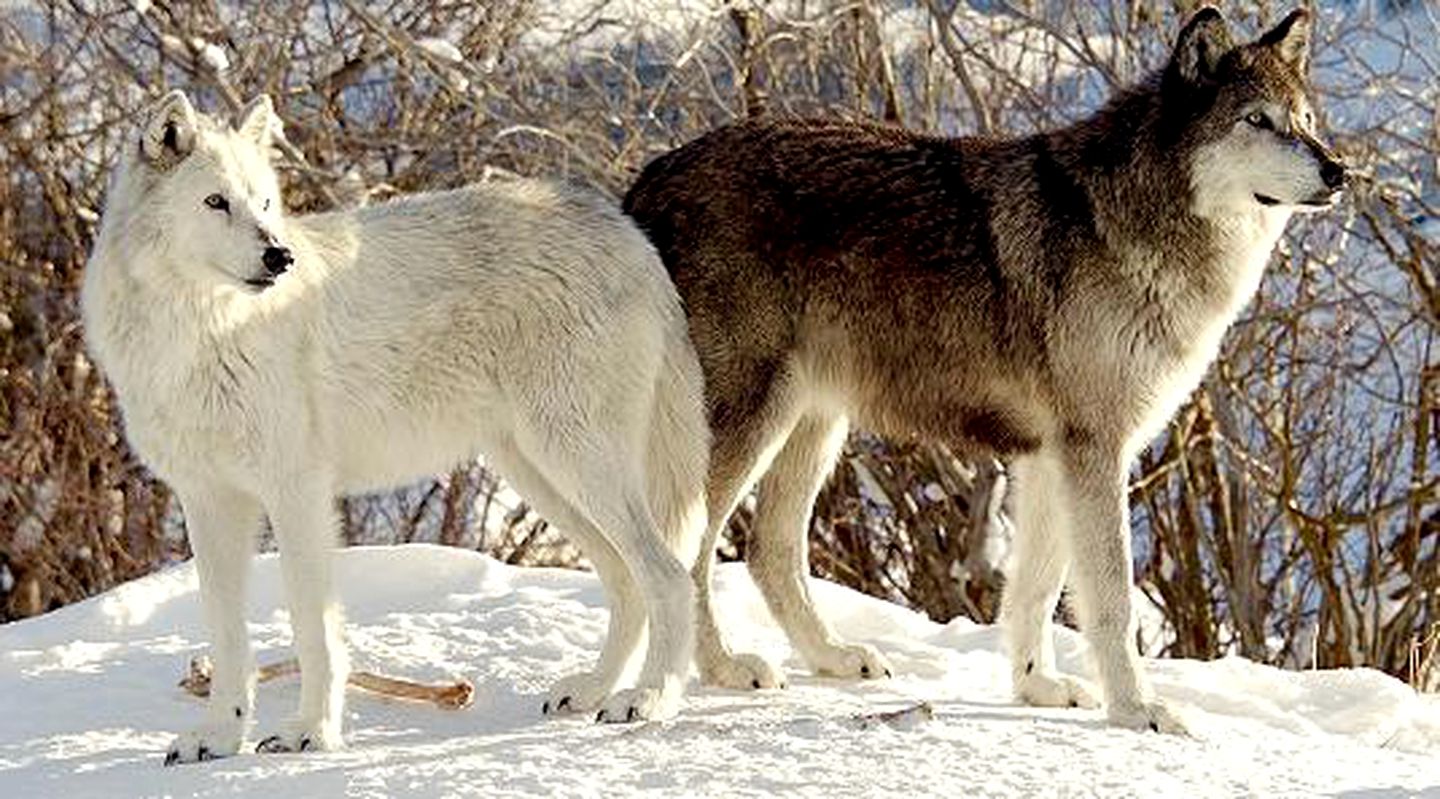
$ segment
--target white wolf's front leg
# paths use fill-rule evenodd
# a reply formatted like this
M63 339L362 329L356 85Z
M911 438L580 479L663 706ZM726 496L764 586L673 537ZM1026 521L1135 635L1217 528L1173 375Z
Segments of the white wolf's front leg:
M1081 626L1089 642L1101 678L1109 721L1122 727L1185 734L1185 727L1176 714L1151 694L1135 644L1135 627L1130 594L1133 581L1124 458L1092 445L1072 447L1066 458L1070 498L1075 511L1071 542L1074 576Z
M237 753L253 715L254 674L245 619L245 587L261 508L255 500L229 489L214 486L179 490L187 531L196 562L203 608L211 638L213 670L206 723L177 737L166 754L165 765L208 760Z
M332 589L332 550L335 545L336 525L330 482L309 473L279 488L269 503L270 517L280 552L280 560L301 674L301 696L298 714L283 726L282 731L263 740L257 750L264 752L332 750L342 747L342 719L345 681L349 672L341 609Z

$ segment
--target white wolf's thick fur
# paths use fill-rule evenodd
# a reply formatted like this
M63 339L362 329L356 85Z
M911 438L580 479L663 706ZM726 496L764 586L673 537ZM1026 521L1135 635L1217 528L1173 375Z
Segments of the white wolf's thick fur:
M267 99L255 102L235 130L197 114L178 91L156 108L116 175L81 297L89 346L115 386L132 446L180 497L198 567L216 667L207 724L177 740L171 759L191 760L234 753L243 741L253 706L253 675L243 614L245 574L261 516L267 517L278 542L302 675L299 715L270 746L289 750L339 746L346 654L327 553L335 538L335 495L393 485L482 454L592 559L607 589L613 614L598 668L557 683L544 709L592 711L618 721L673 714L690 661L692 592L688 571L705 526L704 491L708 444L700 373L673 288L647 240L608 201L583 191L527 180L505 181L400 200L361 210L285 218L268 144L275 121ZM649 649L634 689L612 693L649 626ZM295 262L268 287L261 259L266 248L287 247Z

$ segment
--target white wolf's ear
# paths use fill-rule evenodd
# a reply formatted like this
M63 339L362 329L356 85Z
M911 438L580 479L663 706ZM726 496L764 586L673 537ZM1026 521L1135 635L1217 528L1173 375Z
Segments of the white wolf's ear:
M1178 35L1171 61L1171 67L1186 83L1199 85L1214 81L1222 57L1234 47L1227 24L1218 9L1212 6L1205 6L1193 15Z
M193 150L197 127L197 115L186 95L181 90L172 90L161 99L150 112L141 134L140 148L142 156L156 168L167 169L180 162Z
M240 120L236 129L242 136L255 142L264 151L268 151L279 122L270 97L265 94L261 94L250 101L240 114Z
M1311 15L1305 8L1297 8L1271 30L1262 36L1258 43L1273 48L1283 61L1295 67L1300 73L1308 72L1311 35Z

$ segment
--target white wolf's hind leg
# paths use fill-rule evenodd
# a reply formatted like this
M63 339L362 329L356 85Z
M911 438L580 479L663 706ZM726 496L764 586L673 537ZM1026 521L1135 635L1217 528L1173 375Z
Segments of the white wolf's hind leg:
M1051 454L1042 453L1018 458L1014 463L1016 500L1015 549L1010 558L1010 572L1003 591L1001 617L1010 652L1015 697L1031 705L1050 707L1098 707L1094 690L1081 680L1057 673L1051 621L1067 571L1069 554L1064 538L1066 483L1064 471Z
M165 765L208 760L237 753L253 717L254 672L245 620L245 585L260 516L259 503L229 489L211 488L181 491L180 496L198 572L203 608L211 638L213 667L206 721L202 726L179 735L167 751Z
M595 668L563 677L550 688L541 708L543 714L594 711L611 694L637 650L645 629L643 599L626 566L614 549L594 527L510 441L489 448L490 458L502 475L547 518L576 543L594 566L605 590L610 616L606 637Z
M640 645L646 626L642 595L625 566L608 542L587 534L581 547L594 566L606 590L610 616L605 641L594 669L569 675L558 680L550 689L542 706L542 713L589 712L596 710L615 688ZM564 531L583 529L584 525L571 510L554 518Z
M625 485L611 494L602 496L588 491L599 530L612 533L607 537L630 570L633 581L639 588L647 610L649 639L645 660L634 688L621 690L604 702L596 720L616 722L673 717L679 710L693 650L693 589L689 573L664 543L647 506L638 475L624 481Z
M669 718L677 713L687 674L692 643L692 593L688 574L673 553L667 548L649 512L641 486L639 457L628 457L623 445L597 446L596 451L549 455L541 442L517 443L499 448L501 468L540 511L561 524L596 566L605 585L612 618L611 629L593 678L582 675L568 679L560 690L613 688L645 630L650 633L646 657L635 688L621 690L600 701L597 718L616 722ZM636 616L637 605L644 608L645 616ZM566 442L550 440L551 447L559 447ZM606 461L617 458L618 470ZM609 458L599 458L598 451L608 452ZM563 698L550 691L556 704Z
M753 536L747 556L749 569L766 600L769 609L804 658L817 673L846 678L878 678L891 676L893 670L885 657L870 645L840 641L817 611L808 588L808 532L815 499L844 444L849 425L843 416L823 417L812 413L800 418L759 486Z
M285 723L280 732L260 741L259 752L326 751L341 748L344 689L349 667L340 606L333 589L332 550L336 545L337 530L330 484L314 473L303 473L278 488L268 507L279 550L281 567L301 673L301 692L298 714Z

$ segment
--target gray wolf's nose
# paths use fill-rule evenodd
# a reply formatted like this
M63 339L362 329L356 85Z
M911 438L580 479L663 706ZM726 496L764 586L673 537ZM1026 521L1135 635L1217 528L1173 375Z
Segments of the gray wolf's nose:
M294 262L291 252L288 248L276 246L270 246L263 251L262 262L267 273L273 276L277 276L286 272L288 267Z
M1326 187L1333 190L1341 188L1345 181L1346 175L1346 170L1343 164L1333 159L1326 159L1322 164L1320 171L1320 176Z

